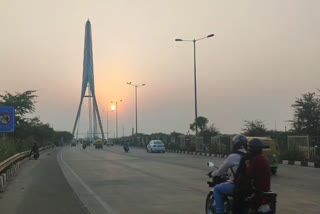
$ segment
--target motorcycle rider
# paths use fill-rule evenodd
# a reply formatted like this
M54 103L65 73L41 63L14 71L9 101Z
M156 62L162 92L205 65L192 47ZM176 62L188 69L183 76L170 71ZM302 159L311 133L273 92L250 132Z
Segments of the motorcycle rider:
M30 158L32 154L40 153L39 152L39 148L36 142L34 142L30 152Z
M124 142L123 148L124 150L129 149L130 145L130 142L128 140L125 144Z
M256 138L252 138L248 143L248 152L249 160L246 161L247 166L246 173L247 179L248 179L252 180L253 186L255 190L255 193L252 199L253 199L258 209L259 203L261 200L261 195L258 193L268 192L270 191L271 181L271 172L269 162L268 160L262 153L263 148L267 148L260 139Z
M239 166L242 159L246 154L247 143L247 139L245 136L241 135L237 135L233 138L232 143L232 153L227 157L222 165L216 170L211 173L211 177L224 175L230 169L232 173L231 177L230 178L227 182L216 185L214 189L214 195L216 207L216 212L217 214L221 214L225 213L224 203L223 198L224 195L233 195L234 188L235 186L234 182L234 178Z
M82 146L83 149L86 149L87 145L86 143L83 143Z

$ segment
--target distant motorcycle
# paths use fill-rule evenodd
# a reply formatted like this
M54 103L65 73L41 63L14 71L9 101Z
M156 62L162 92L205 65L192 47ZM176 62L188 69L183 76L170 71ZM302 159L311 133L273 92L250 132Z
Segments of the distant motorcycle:
M247 197L244 201L245 213L248 214L272 214L276 213L276 198L277 194L273 192L261 192L255 191L251 196ZM206 214L216 214L215 208L216 209L214 197L213 192L214 187L219 184L225 182L229 179L229 175L225 174L220 176L211 177L211 171L207 174L213 181L206 181L209 186L210 190L207 196L205 208ZM228 195L224 197L224 201L225 213L232 214L233 195ZM260 198L258 202L258 207L256 199L254 200L256 194L259 194ZM212 162L208 162L208 166L217 168Z
M31 152L30 156L29 157L29 161L32 157L33 154L33 157L36 161L40 156L40 155L39 151L35 151L37 152Z
M86 149L87 145L84 143L83 145L82 143L82 148L85 149Z
M129 147L128 146L124 146L124 150L127 154L129 150Z

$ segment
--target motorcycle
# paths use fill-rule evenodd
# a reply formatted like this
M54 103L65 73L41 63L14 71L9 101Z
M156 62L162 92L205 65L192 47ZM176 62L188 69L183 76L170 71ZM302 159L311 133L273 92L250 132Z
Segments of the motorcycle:
M127 154L129 150L129 147L128 146L124 146L124 150Z
M33 154L33 157L36 161L40 156L40 155L39 151L35 151L37 152L31 152L31 153L29 157L29 161L31 158Z
M86 144L82 144L82 148L85 149L86 149L87 145Z
M243 201L244 213L247 214L272 214L276 213L276 198L277 194L273 192L259 192L254 189L254 193L248 197ZM226 174L219 176L211 177L211 171L207 174L213 181L206 181L210 189L206 199L206 203L205 208L206 214L216 214L216 209L214 197L213 192L215 186L228 180L230 176ZM226 195L224 198L224 203L225 213L232 214L233 202L233 195ZM218 168L212 162L208 162L208 166L211 167ZM259 193L259 201L257 207L257 202L255 197Z

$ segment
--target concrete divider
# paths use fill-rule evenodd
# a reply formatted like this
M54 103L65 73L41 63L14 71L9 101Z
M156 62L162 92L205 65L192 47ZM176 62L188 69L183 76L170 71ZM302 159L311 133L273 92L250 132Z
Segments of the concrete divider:
M229 155L217 154L206 153L198 152L188 152L177 150L168 150L166 151L171 152L180 153L193 155L208 156L220 158L227 158L228 156ZM293 165L307 167L313 167L317 168L314 162L310 162L294 161L283 160L278 162L281 164L288 165Z
M294 164L295 165L301 166L301 161L295 161Z
M311 167L315 167L315 166L314 162L308 162L308 166Z

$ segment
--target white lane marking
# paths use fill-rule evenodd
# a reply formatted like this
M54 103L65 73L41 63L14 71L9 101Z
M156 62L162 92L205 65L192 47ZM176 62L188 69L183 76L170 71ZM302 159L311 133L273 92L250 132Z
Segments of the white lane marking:
M107 212L109 214L117 214L111 207L110 205L109 205L100 198L90 187L86 184L85 183L80 177L80 176L76 174L72 168L65 162L62 156L62 150L60 153L61 164L62 162L65 166L73 175L86 190L89 193L94 197Z

